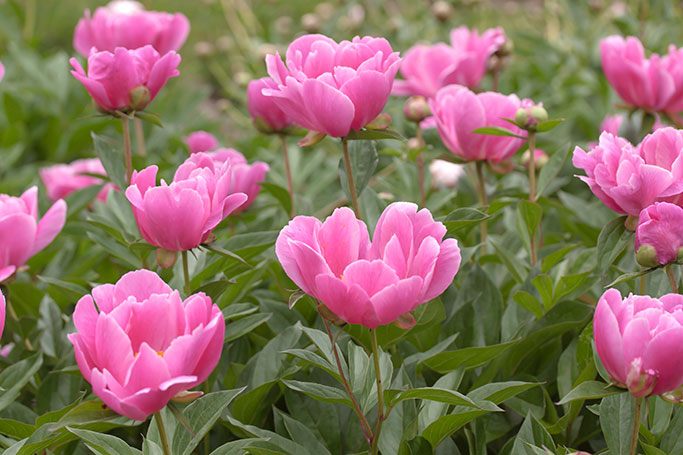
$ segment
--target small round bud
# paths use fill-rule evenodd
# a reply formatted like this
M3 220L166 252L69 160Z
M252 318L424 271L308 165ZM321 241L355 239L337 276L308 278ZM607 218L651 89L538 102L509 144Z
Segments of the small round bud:
M411 121L418 123L422 121L430 115L430 108L428 103L426 99L422 96L412 96L405 102L403 111L406 118Z
M431 10L432 13L436 19L442 22L448 21L452 17L453 9L450 3L446 1L439 0L433 3Z
M249 73L244 71L237 71L233 76L233 80L240 86L245 87L251 81L252 77L253 76Z
M538 171L548 162L549 158L547 154L543 150L537 149L534 152L534 163L536 171ZM526 150L522 156L522 164L528 169L530 162L530 157L531 155L529 150Z
M205 41L200 41L195 44L194 49L196 54L200 57L209 57L214 51L214 46L212 43Z
M540 123L544 122L548 120L548 113L542 106L538 105L534 106L530 109L529 113L534 120L538 123Z
M281 35L285 35L290 33L293 20L290 16L281 16L276 19L273 24L276 31Z
M653 267L657 267L660 265L658 260L657 255L656 249L652 245L648 244L644 244L639 247L636 253L636 260L641 266L650 268Z
M301 18L301 25L304 30L308 33L315 33L319 31L321 26L321 21L318 15L313 13L306 13Z
M514 121L523 127L527 125L529 117L528 113L526 109L522 107L520 107L516 112Z
M216 47L219 51L224 52L230 51L234 46L234 41L231 36L223 35L216 39Z
M128 94L128 105L131 109L136 110L142 110L150 101L150 90L145 86L141 85L132 89Z
M406 143L408 150L415 150L420 148L423 146L423 142L419 139L415 137L408 139L407 143Z
M156 261L161 268L166 269L172 268L177 259L177 252L164 249L165 248L157 248L155 252Z
M335 10L335 6L330 3L324 2L320 3L316 6L314 11L324 20L330 20L334 16Z
M506 37L504 42L495 53L497 56L502 57L506 57L512 54L514 49L514 45L513 41Z

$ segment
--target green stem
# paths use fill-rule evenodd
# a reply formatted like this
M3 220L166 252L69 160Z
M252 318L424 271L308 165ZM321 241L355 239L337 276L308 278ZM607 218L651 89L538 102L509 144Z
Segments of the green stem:
M126 175L127 181L130 185L132 173L132 165L131 148L130 135L129 120L127 116L123 115L121 117L123 129L123 134L125 153L125 157Z
M639 285L639 295L643 295L645 294L646 282L646 276L647 275L643 274L640 276ZM641 266L639 271L643 272L645 269L645 267Z
M350 194L351 198L352 205L355 215L358 219L362 219L362 217L356 191L351 164L350 156L348 148L348 142L344 139L342 139L342 148L344 157L347 180Z
M536 203L536 177L535 158L534 154L535 148L535 131L529 131L528 140L528 148L530 155L528 168L529 182L529 202ZM536 233L534 232L531 236L531 264L533 268L537 262L537 256Z
M143 124L141 119L135 116L134 121L134 125L136 140L137 151L140 156L146 156L146 149L145 145Z
M295 214L294 191L289 159L288 156L288 148L286 138L284 135L279 135L281 141L287 181L288 188L291 204L290 212L289 215L290 219L294 218Z
M154 414L155 419L158 429L164 455L171 455L171 451L169 445L167 436L161 413L162 412L158 411Z
M25 13L25 19L23 33L25 41L31 41L33 37L33 32L35 28L36 12L36 0L27 0L26 4Z
M673 265L669 264L664 269L667 276L673 293L678 293L678 287L672 266Z
M640 398L636 398L636 402L634 414L634 423L631 438L631 442L629 454L632 455L636 455L638 443L638 438L640 423L640 414L642 403L644 399L643 397L638 397Z
M477 192L479 200L481 206L487 206L488 204L485 186L485 182L483 174L483 161L476 161L477 183ZM486 248L487 228L486 221L482 221L480 224L481 234L481 241L482 245L481 252L482 256L486 254Z
M184 285L186 297L189 297L191 293L191 284L189 272L188 258L187 249L181 252L182 257L183 267L184 279L185 287Z
M424 162L423 157L421 152L417 157L418 174L419 180L420 199L421 203L421 207L426 207L426 201L424 181ZM422 147L424 143L423 139L422 130L418 122L416 129L416 137L419 142L419 146Z
M383 391L380 367L379 351L378 346L376 331L371 329L370 331L372 346L373 356L376 378L378 402L378 412L377 423L372 442L370 454L373 455L378 455L378 445L383 422L384 420L384 402Z
M0 291L3 295L5 300L5 304L6 312L15 323L21 328L20 321L18 316L13 307L10 303L9 293L9 289L7 286L0 284ZM31 352L35 350L32 344L29 339L18 334L21 336L23 343L27 350Z

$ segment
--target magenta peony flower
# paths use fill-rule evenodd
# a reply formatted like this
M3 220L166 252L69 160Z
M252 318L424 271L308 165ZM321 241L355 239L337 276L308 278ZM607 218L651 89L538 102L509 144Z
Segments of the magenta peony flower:
M286 273L303 291L324 303L330 310L346 322L373 328L394 322L402 315L411 311L420 304L439 296L451 284L460 264L461 256L455 239L443 239L446 229L442 223L435 222L427 209L417 210L416 204L401 202L388 205L378 221L371 244L366 225L355 217L351 208L339 208L323 223L313 217L297 216L280 233L276 242L276 254Z
M476 94L465 87L457 85L452 85L439 90L435 98L430 100L430 106L435 119L440 136L445 145L453 154L466 161L486 160L495 163L505 160L514 154L524 144L524 139L506 136L496 136L473 133L476 128L496 126L505 128L520 136L525 134L521 129L507 122L503 118L514 119L516 112L522 105L522 101L515 95L504 95L492 92L487 92Z
M677 260L679 256L679 251L683 244L683 208L674 204L663 202L658 202L642 210L639 217L638 225L635 232L635 249L638 253L643 246L651 250L646 255L651 255L654 262L647 265L665 265Z
M80 19L74 33L73 44L75 49L85 57L89 56L93 48L97 51L105 51L114 52L117 47L136 49L149 44L161 54L165 54L171 51L177 51L184 43L188 35L190 27L188 19L181 13L172 14L164 12L146 11L142 4L135 1L123 0L113 1L103 7L98 7L92 17L89 10L85 10L85 17Z
M6 314L6 301L4 296L0 290L0 338L4 330ZM8 345L0 349L0 355L3 355L3 351L5 351ZM9 350L7 350L7 354L4 355L4 357L7 357L9 353Z
M620 127L624 119L623 115L619 114L614 115L607 115L603 120L600 126L600 132L607 132L617 137L619 134Z
M661 128L648 135L639 146L635 147L626 140L605 132L601 134L598 145L587 153L577 146L574 151L573 163L576 168L584 169L587 175L578 177L587 183L595 195L609 208L618 213L638 216L642 210L657 201L677 202L683 189L683 136L681 131L670 128Z
M305 128L327 134L334 137L345 137L352 129L359 130L376 118L382 111L390 94L392 85L401 60L384 38L365 37L339 43L323 35L314 34L299 37L289 45L286 55L286 67L278 54L266 56L266 61L269 75L277 85L277 89L263 89L261 94L271 97L274 103L295 123Z
M87 187L104 183L104 180L87 174L96 174L106 177L106 171L98 158L76 160L68 164L59 164L39 169L39 175L47 190L47 196L52 201L65 198L74 192ZM105 202L110 189L116 189L115 185L111 183L106 183L97 195L98 200Z
M134 215L143 238L152 245L171 251L183 251L191 249L206 241L215 227L224 219L247 200L247 195L243 193L230 193L232 169L229 162L217 163L207 153L198 153L192 155L178 168L170 185L162 180L160 186L156 186L157 166L151 166L139 172L134 170L130 184L125 193L132 205Z
M92 295L86 295L78 301L73 316L77 332L69 334L68 338L74 346L76 360L83 376L92 385L93 393L116 412L131 419L142 421L165 406L176 395L204 382L219 361L224 340L225 324L221 310L203 293L193 294L183 301L177 291L171 289L156 273L146 270L137 270L123 275L115 285L106 284L93 288Z
M262 94L262 89L278 89L278 84L268 77L250 81L247 88L247 107L250 115L259 129L265 132L278 132L292 125L292 121L286 113L280 109L272 96L266 96Z
M190 134L183 139L188 147L190 154L212 151L217 148L219 144L217 139L211 134L205 131L197 131Z
M683 354L683 296L678 294L669 294L657 299L647 296L630 295L623 300L618 290L610 289L603 294L596 307L593 326L596 349L603 364L612 379L636 397L662 394L678 388L683 384L683 362L673 360L680 359Z
M0 64L0 82L4 78L5 70L4 66L1 61Z
M105 111L124 110L142 110L153 100L169 79L179 74L177 67L180 62L180 56L171 51L160 57L159 53L150 45L135 49L126 49L118 46L113 53L108 51L94 52L88 58L88 70L87 74L75 58L70 59L72 67L72 75L81 82L97 104Z
M38 189L34 186L25 191L20 197L16 197L0 194L0 282L8 278L31 257L51 243L61 230L65 222L67 206L63 200L57 200L38 222L38 206L37 195Z

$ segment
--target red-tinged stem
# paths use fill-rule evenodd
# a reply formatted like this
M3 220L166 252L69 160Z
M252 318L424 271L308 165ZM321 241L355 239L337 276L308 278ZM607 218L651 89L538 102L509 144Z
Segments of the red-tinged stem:
M640 423L640 414L642 403L644 399L643 397L638 397L640 398L636 398L636 403L634 413L634 423L632 431L630 448L629 455L636 455L638 443L638 438Z
M419 180L420 199L421 203L421 207L426 207L426 201L424 180L424 162L423 157L421 152L417 157L418 174ZM422 147L424 142L423 140L422 130L418 122L416 129L416 137L419 142L419 146Z

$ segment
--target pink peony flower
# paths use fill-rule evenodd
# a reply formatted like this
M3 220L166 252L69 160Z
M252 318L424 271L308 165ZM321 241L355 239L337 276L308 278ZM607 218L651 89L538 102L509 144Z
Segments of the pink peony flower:
M278 84L268 77L250 81L247 87L247 107L250 115L259 129L265 132L278 132L293 124L289 117L277 104L272 96L266 96L262 94L262 89L278 89Z
M390 204L379 218L371 244L366 225L356 218L350 208L339 208L323 223L313 217L297 216L280 233L276 242L276 254L286 273L303 291L322 302L334 313L346 322L373 328L394 322L402 315L411 311L420 304L439 296L451 284L460 264L461 256L455 239L443 239L447 228L441 223L435 222L427 209L417 210L416 204L401 202Z
M190 134L183 139L188 147L190 154L212 151L217 148L219 144L217 139L211 134L205 131L197 131Z
M188 35L190 27L188 19L181 13L172 14L164 12L146 11L141 3L134 1L120 0L110 2L107 6L97 8L92 16L89 10L85 10L85 17L80 19L74 33L73 44L75 49L85 57L89 56L93 48L97 51L105 51L114 52L117 47L136 49L149 44L161 54L165 54L171 51L177 51L184 43Z
M434 97L439 90L447 85L458 84L473 89L477 87L487 71L489 58L504 44L506 38L502 28L488 29L481 36L476 29L470 30L465 26L451 30L451 45L440 43L432 45L415 45L406 53L401 66L400 71L405 80L396 80L392 93L400 96L419 95L429 98Z
M506 136L496 136L474 133L476 128L496 126L505 128L520 136L525 134L521 129L507 122L503 118L514 119L517 109L522 107L522 101L515 95L504 95L492 92L487 92L476 94L463 86L453 85L440 89L435 98L430 100L430 106L435 119L440 136L447 148L455 155L466 161L486 160L495 163L502 161L512 156L524 144L524 139Z
M179 74L177 67L180 62L180 56L171 51L160 57L159 53L150 45L135 49L128 49L118 46L113 53L108 51L94 52L88 57L88 73L86 73L76 59L72 58L70 62L73 68L72 75L81 82L97 104L105 111L124 110L142 110L153 100L169 79Z
M90 186L103 184L104 180L87 174L97 174L106 177L106 172L99 159L95 158L75 160L69 164L59 164L39 169L39 175L47 190L47 196L52 201L65 198L76 191ZM106 183L97 195L98 200L105 202L110 189L116 189L115 185L111 183Z
M4 66L1 61L0 64L0 82L4 78L5 70Z
M337 137L347 136L352 129L359 130L376 118L382 111L389 97L393 81L401 61L397 53L393 52L388 42L382 38L364 37L338 43L323 35L314 34L300 37L293 41L287 49L285 66L278 54L266 56L266 61L269 75L277 85L277 89L263 89L261 94L271 97L274 103L297 124L305 128Z
M649 59L645 58L643 46L638 38L630 36L625 39L620 36L610 36L600 41L600 50L603 70L607 79L612 87L625 102L632 106L655 112L665 110L676 90L673 78L662 59L656 54L652 54Z
M635 232L635 250L639 251L642 246L646 246L654 251L653 258L657 264L650 265L665 265L677 260L680 248L683 247L683 208L674 204L663 202L657 202L642 210L639 217L638 225Z
M456 187L458 180L466 174L463 165L458 164L443 160L436 159L430 163L429 168L432 181L435 185L450 188Z
M209 375L219 361L224 340L225 324L221 310L203 293L192 294L183 301L177 291L171 289L156 273L146 270L137 270L123 275L115 285L106 284L93 288L92 295L86 295L78 301L73 316L77 332L69 334L68 338L74 346L76 360L83 376L92 385L93 393L116 412L131 419L142 421L165 406L175 395L201 384Z
M677 202L683 189L683 136L681 131L670 128L661 128L648 135L639 146L635 147L626 140L605 132L601 134L598 145L587 153L577 146L574 152L573 163L576 168L584 169L587 175L578 177L587 183L595 195L609 208L618 213L638 216L642 210L657 201Z
M61 199L54 203L38 222L38 206L37 195L38 189L34 186L25 191L20 197L16 197L0 194L0 282L8 278L31 257L50 244L61 230L65 222L67 206L65 202Z
M620 114L614 115L607 115L603 120L600 126L600 132L607 132L617 137L619 134L620 127L624 119L624 116Z
M183 251L191 249L206 241L215 227L224 219L247 200L247 195L243 193L230 193L232 169L229 162L218 163L205 153L192 154L178 169L170 185L162 180L160 186L156 186L157 166L151 166L139 172L134 170L130 184L125 193L132 205L134 215L142 236L150 244L171 251Z
M4 330L6 313L6 301L4 295L0 290L0 338ZM0 350L0 355L6 357L10 354L8 349L6 355L4 352L8 345L7 345Z
M683 110L683 48L677 49L674 45L670 45L668 54L661 57L661 61L662 65L671 77L673 81L674 90L668 102L664 108L664 111L675 115L676 114Z
M683 296L678 294L669 294L657 299L647 296L630 295L623 300L618 290L610 289L605 292L600 299L596 308L594 318L594 335L597 352L605 368L613 380L637 397L661 394L679 388L683 383L683 362L673 361L683 356Z

